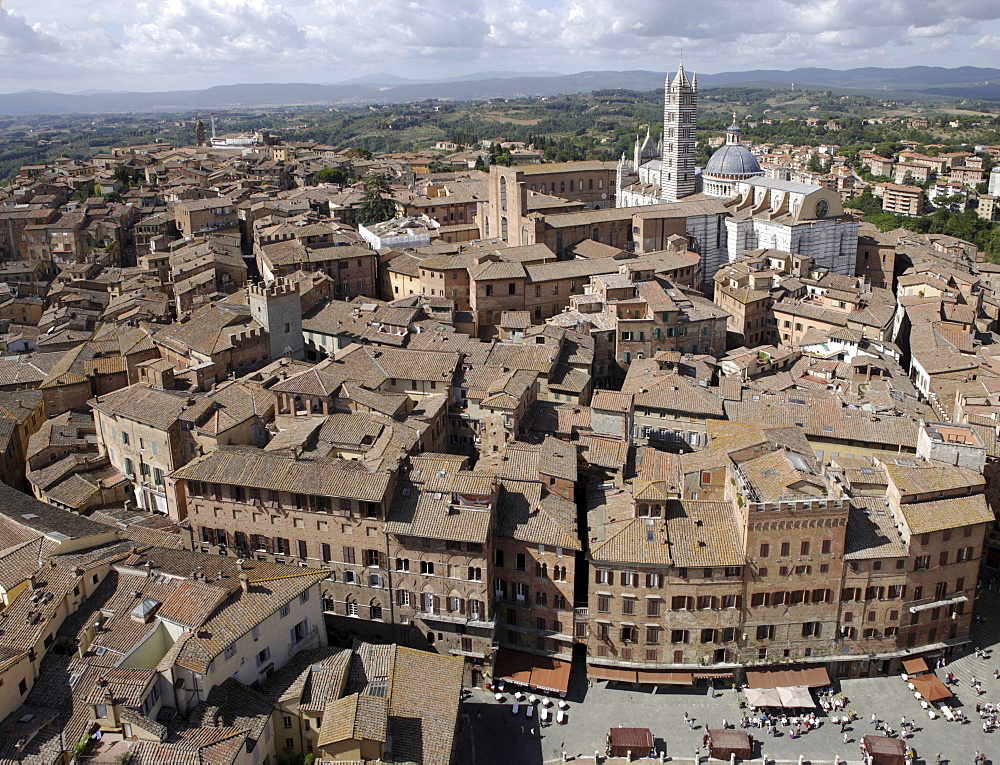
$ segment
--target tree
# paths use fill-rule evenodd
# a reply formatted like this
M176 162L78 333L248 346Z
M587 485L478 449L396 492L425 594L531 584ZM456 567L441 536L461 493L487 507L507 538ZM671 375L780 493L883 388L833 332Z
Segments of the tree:
M347 174L342 168L326 168L316 173L315 177L316 183L331 183L339 185L343 185L347 180Z
M365 176L363 180L365 192L358 210L358 220L360 224L367 225L388 220L395 216L396 208L394 201L390 198L391 190L388 180L383 174L373 172Z
M360 158L367 159L372 159L373 156L371 151L364 148L356 147L354 150Z
M488 168L484 161L483 156L479 155L476 160L474 168L476 170L486 172Z
M811 172L822 172L823 170L822 164L818 153L812 153L807 164L807 169Z
M198 120L195 129L196 135L195 137L197 146L204 146L207 142L205 127L202 120Z

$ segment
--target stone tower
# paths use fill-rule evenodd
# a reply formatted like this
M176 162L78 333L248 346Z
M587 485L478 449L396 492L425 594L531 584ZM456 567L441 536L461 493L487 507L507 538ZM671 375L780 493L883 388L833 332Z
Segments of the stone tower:
M247 297L252 317L269 333L271 361L285 356L297 359L304 358L304 340L302 326L302 314L301 297L298 284L283 278L279 278L269 285L258 285L248 284L247 289Z
M672 202L694 193L696 189L695 172L695 136L697 97L697 82L696 75L689 80L682 63L672 81L668 73L665 84L664 107L664 121L662 147L661 198L662 202Z

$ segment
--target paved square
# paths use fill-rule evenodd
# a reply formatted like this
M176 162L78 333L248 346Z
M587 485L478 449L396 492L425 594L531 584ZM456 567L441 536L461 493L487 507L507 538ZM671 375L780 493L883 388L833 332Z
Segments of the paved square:
M702 740L706 727L721 727L723 719L738 725L743 715L731 686L717 692L715 698L710 697L705 686L694 688L671 687L647 691L631 690L621 685L609 687L602 681L587 687L584 702L571 700L567 724L539 727L537 717L526 719L523 713L512 715L512 695L499 705L488 692L475 690L465 709L473 729L475 765L502 765L560 760L564 751L570 756L593 756L596 749L604 753L606 733L611 726L648 727L657 739L657 750L665 747L668 756L690 760L698 748L705 755ZM978 700L1000 702L1000 681L993 679L993 670L1000 666L1000 661L984 660L971 654L951 662L939 675L952 670L960 680L955 708L961 708L970 719L968 724L929 719L899 676L844 680L840 685L852 711L861 717L849 726L847 744L840 729L823 716L823 726L792 740L784 727L779 737L770 737L765 730L750 728L769 758L794 762L801 755L808 759L831 761L836 757L858 762L860 736L876 732L869 721L873 711L897 731L902 717L916 721L916 730L906 743L917 751L917 763L933 764L939 751L946 765L972 765L977 750L992 758L994 765L1000 765L1000 732L984 734L974 706L977 698L970 684L973 674L982 681L986 693ZM693 729L683 722L685 712L695 719Z

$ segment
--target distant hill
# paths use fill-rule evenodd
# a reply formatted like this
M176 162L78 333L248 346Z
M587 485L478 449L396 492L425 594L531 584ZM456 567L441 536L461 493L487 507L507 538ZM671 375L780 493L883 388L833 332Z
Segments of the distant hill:
M645 91L663 88L664 72L634 71L591 71L565 75L543 73L491 72L433 81L410 80L390 74L372 74L335 84L285 83L236 84L199 90L155 92L95 92L68 94L43 91L28 91L0 95L0 115L15 116L38 114L139 112L315 105L354 105L374 103L400 103L430 99L463 100L544 96L617 88ZM897 69L868 67L846 70L802 68L789 71L761 70L699 75L699 86L708 87L751 83L777 85L794 83L805 88L828 88L920 94L940 98L1000 100L1000 69L969 67L952 68L917 66Z

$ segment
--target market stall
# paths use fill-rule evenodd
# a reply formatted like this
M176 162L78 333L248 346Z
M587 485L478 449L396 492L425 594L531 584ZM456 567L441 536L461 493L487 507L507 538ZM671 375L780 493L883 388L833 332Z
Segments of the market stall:
M744 760L752 757L751 741L748 733L744 731L721 729L708 729L710 756L715 759L729 760L734 756L738 759Z
M871 759L871 765L905 765L905 745L902 740L888 737L880 736L864 735L861 741L861 748L868 753Z
M611 757L628 757L630 752L634 757L643 757L647 755L653 750L654 740L652 733L648 728L631 728L618 727L610 729L607 741L607 754Z

